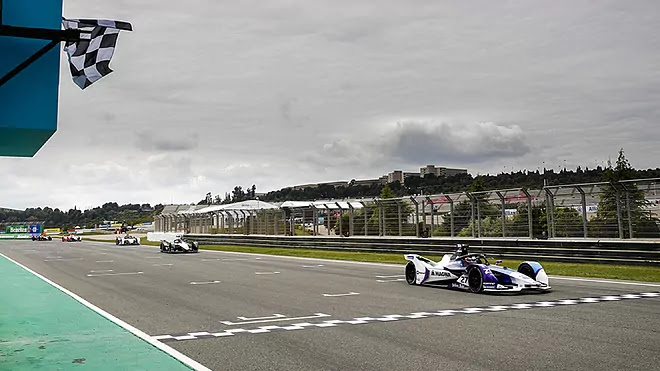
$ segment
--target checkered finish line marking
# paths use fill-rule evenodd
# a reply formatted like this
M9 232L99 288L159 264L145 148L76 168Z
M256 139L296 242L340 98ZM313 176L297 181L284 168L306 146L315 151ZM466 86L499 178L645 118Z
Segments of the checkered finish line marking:
M513 310L554 307L568 305L574 305L633 299L639 299L660 297L660 292L647 292L643 293L616 295L607 295L596 297L589 297L574 299L567 299L503 305L496 305L485 307L471 307L459 309L443 310L432 312L416 312L404 315L394 314L377 317L358 317L347 320L329 320L313 323L307 322L295 323L288 325L276 325L262 326L250 329L238 328L227 329L219 332L209 332L205 331L174 335L164 335L152 336L152 338L163 342L193 340L208 338L218 338L234 336L238 334L258 334L279 331L287 331L317 328L336 327L342 325L356 325L372 323L396 321L460 315L466 315Z

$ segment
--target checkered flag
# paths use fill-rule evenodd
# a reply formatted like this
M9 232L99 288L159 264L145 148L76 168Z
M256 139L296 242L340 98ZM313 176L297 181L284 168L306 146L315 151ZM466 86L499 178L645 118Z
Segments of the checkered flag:
M74 42L67 42L64 48L68 56L72 77L75 84L84 89L103 77L113 72L109 67L109 63L113 55L118 36L120 30L132 31L132 27L130 23L126 22L107 20L73 19L71 20L63 19L63 25L65 29L75 29L81 31L80 41Z

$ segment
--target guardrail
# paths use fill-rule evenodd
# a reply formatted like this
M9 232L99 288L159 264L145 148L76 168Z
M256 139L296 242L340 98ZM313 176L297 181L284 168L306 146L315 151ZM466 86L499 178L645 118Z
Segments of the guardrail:
M454 252L456 243L464 243L470 245L471 251L481 253L498 258L535 259L548 261L579 262L646 265L660 265L660 241L604 240L575 240L507 239L468 239L444 239L436 238L420 239L416 238L360 237L343 238L339 237L298 236L294 237L256 235L231 235L187 234L186 237L204 244L247 246L291 248L306 248L362 252L385 252L400 253L439 254Z

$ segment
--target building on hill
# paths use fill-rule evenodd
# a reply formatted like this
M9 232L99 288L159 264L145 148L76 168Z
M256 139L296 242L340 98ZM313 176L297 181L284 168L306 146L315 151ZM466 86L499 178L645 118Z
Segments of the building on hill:
M341 186L346 186L350 183L347 181L335 181L333 182L313 183L294 186L289 188L296 190L303 190L306 188L317 188L320 186L332 186L336 187Z
M433 174L436 176L441 177L439 176L447 177L462 174L468 174L467 169L450 168L432 165L428 165L421 168L419 173L421 177L423 177L429 174Z
M392 182L398 181L403 184L405 180L406 179L410 177L420 177L420 173L418 172L406 172L399 170L394 170L386 175L387 179L387 183L394 183Z
M356 180L352 181L353 186L366 186L379 185L383 185L388 181L383 177L375 179L368 179Z

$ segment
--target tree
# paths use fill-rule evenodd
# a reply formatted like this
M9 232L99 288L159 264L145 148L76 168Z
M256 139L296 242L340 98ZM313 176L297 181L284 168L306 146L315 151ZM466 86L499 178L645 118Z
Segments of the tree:
M232 192L232 202L238 202L243 201L246 199L246 195L241 186L235 186L233 191Z
M592 233L599 237L617 237L630 238L631 233L636 233L640 236L658 236L660 232L657 218L644 210L650 206L650 202L646 200L643 193L631 182L620 183L621 181L634 178L635 172L625 156L623 148L620 148L615 166L613 168L610 160L603 176L612 186L606 187L599 203L596 217L591 221ZM619 236L619 218L621 218L621 225L623 232L623 236ZM630 225L634 228L630 231Z

